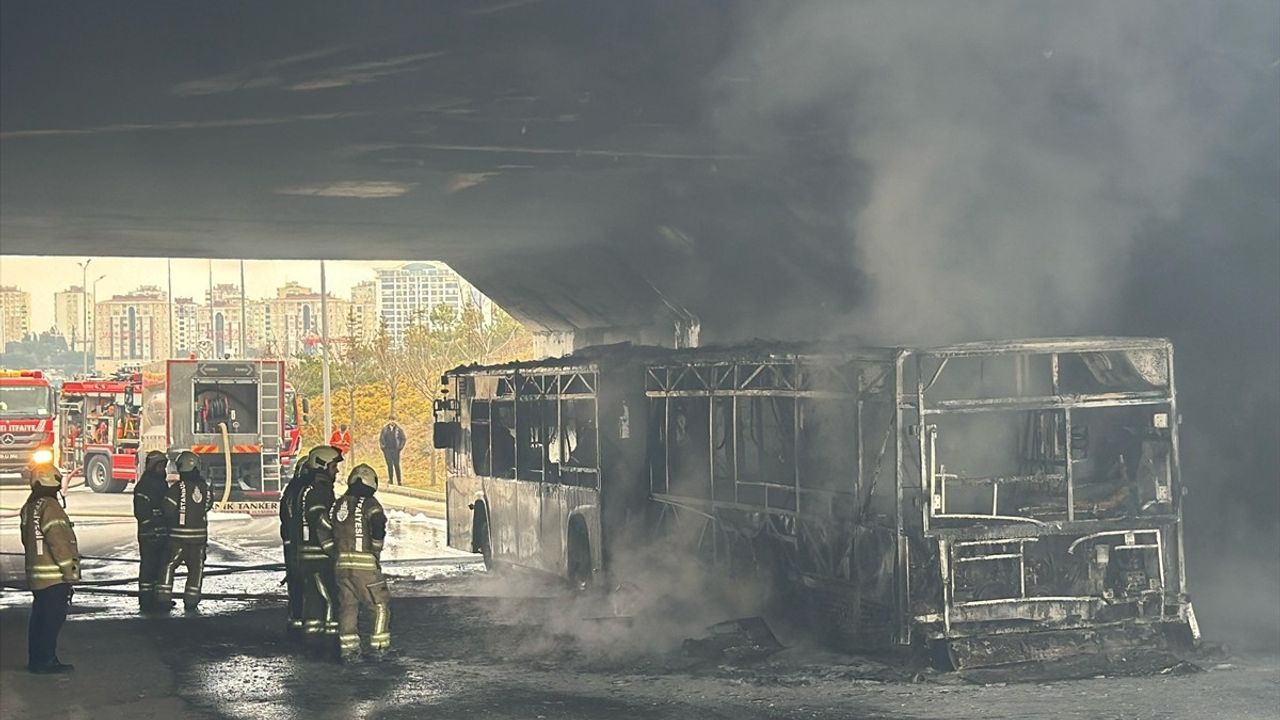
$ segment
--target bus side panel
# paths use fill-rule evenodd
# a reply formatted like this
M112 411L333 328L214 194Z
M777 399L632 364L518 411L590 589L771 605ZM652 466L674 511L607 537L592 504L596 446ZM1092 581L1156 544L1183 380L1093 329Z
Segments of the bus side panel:
M599 392L600 472L600 490L595 499L599 511L592 530L592 553L598 570L610 570L614 555L626 548L632 548L651 539L645 532L644 523L649 491L647 456L648 435L647 426L648 401L643 391L646 364L634 361L623 365L602 378Z
M449 547L466 552L472 552L472 531L473 509L469 507L484 498L480 494L482 486L480 479L470 474L453 476L448 479L446 495L448 521L447 530Z
M490 520L489 524L492 553L494 558L511 563L521 564L520 541L522 533L519 522L517 489L515 481L505 480L496 480L485 483L485 498ZM533 531L536 541L536 527Z

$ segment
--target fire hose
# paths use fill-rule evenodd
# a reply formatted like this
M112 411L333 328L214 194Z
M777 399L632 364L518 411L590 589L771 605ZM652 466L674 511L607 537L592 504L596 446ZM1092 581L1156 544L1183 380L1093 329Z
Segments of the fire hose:
M138 583L137 577L75 582L76 592L129 596L137 596L137 590L126 590L118 587ZM273 562L253 565L220 564L216 563L206 564L205 568L213 568L210 572L203 573L203 577L221 576L247 572L264 572L285 570L284 562ZM421 565L472 564L479 561L469 557L437 557L433 558L407 558L382 561L381 565L398 565L417 564ZM202 597L209 599L248 600L260 599L267 600L284 600L287 596L273 593L202 593ZM141 561L137 558L101 556L81 556L81 560L137 564ZM10 583L2 583L0 589L26 590L26 586ZM26 556L22 552L0 552L0 556ZM186 576L186 572L175 572L175 579Z
M225 421L219 424L223 442L223 450L225 461L225 480L221 503L224 507L229 499L232 480L232 471L231 448L229 440L228 430Z

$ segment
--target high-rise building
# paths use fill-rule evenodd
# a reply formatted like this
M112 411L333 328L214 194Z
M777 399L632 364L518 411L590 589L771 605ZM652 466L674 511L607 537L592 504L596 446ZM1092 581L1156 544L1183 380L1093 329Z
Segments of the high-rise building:
M213 357L256 357L264 351L263 332L265 310L263 301L244 299L243 310L247 317L242 319L242 305L239 285L232 284L220 284L213 287L211 292L206 291L206 303L196 314L199 337L209 339ZM245 347L241 347L241 330L243 324Z
M377 270L377 310L380 324L385 325L394 342L402 342L409 327L416 323L426 323L439 305L447 306L459 311L468 306L481 310L488 322L492 316L492 303L464 279L442 262L419 262Z
M0 352L6 343L23 340L30 330L31 306L31 298L29 293L14 286L0 286Z
M94 309L91 303L86 303L87 295L81 286L73 286L54 294L55 310L55 327L66 340L69 349L76 352L88 352L91 341L91 333L86 332L86 328L94 328Z
M373 281L362 281L353 287L351 291L351 305L344 328L344 334L349 335L357 342L371 340L377 335L379 323L377 309L377 284Z
M193 353L199 354L201 347L200 321L201 309L191 298L175 298L171 306L173 315L172 325L174 334L173 348L175 357L184 358Z
M264 302L262 330L265 341L265 353L275 356L287 356L317 351L322 333L321 312L322 306L321 295L309 288L292 281L277 289L276 297ZM346 334L346 323L350 306L348 301L329 296L327 300L328 321L330 337L336 339Z
M124 295L116 295L97 304L95 328L95 355L100 369L112 370L122 365L161 359L168 355L168 295L156 286L144 286Z

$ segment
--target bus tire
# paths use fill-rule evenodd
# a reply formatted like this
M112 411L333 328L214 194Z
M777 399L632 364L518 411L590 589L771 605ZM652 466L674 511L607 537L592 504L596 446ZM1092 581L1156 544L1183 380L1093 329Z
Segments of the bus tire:
M494 562L490 537L487 511L483 503L477 502L474 508L472 523L472 552L481 554L486 570L494 570Z
M111 465L105 456L99 455L93 455L87 461L85 467L85 482L95 493L118 493L123 491L127 482L113 479Z
M585 524L579 516L570 520L568 531L566 548L567 574L570 584L576 592L584 593L590 590L593 582L593 572L591 551L589 535Z

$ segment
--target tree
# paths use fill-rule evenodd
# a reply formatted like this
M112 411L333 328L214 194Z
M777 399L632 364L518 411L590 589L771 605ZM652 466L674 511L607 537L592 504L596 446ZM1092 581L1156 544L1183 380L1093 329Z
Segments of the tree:
M349 310L346 322L348 331L346 337L339 341L337 351L331 359L331 373L337 389L345 395L348 419L346 425L354 430L356 426L356 394L361 387L377 381L376 363L372 361L370 348L359 337L354 310Z
M370 355L380 381L386 385L389 401L389 416L395 416L398 387L401 377L401 354L396 346L389 332L385 321L380 321L379 330L370 347Z

